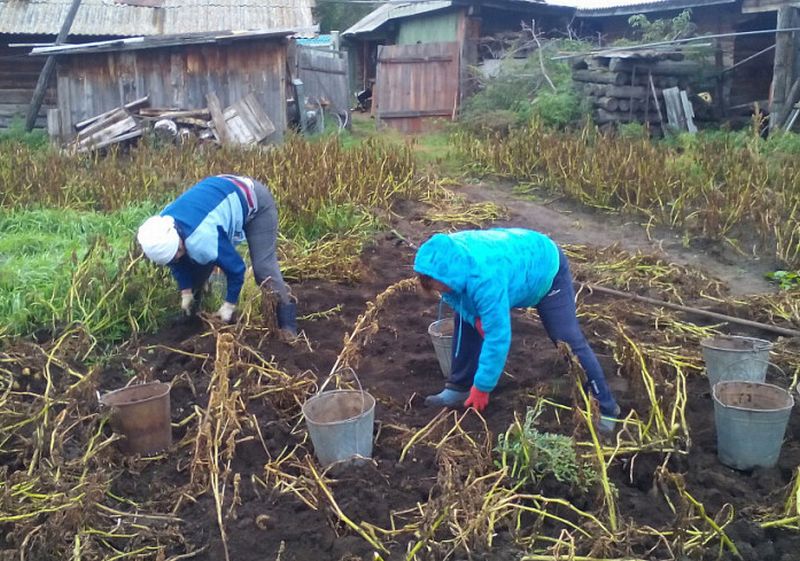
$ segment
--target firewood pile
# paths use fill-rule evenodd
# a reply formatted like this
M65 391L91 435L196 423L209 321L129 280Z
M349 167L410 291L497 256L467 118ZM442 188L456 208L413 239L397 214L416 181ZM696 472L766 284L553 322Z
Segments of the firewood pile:
M114 145L132 142L149 132L163 141L180 142L191 138L200 141L220 144L253 145L263 141L277 129L252 93L223 109L215 93L208 93L207 98L208 107L197 109L163 108L150 107L149 98L144 97L75 124L76 136L67 144L67 148L79 152L90 152L100 150Z
M686 59L684 54L677 51L613 50L593 54L573 61L572 79L577 90L588 98L592 107L594 121L601 126L633 122L648 123L655 132L668 128L694 132L693 111L688 92L692 80L700 71L699 63Z

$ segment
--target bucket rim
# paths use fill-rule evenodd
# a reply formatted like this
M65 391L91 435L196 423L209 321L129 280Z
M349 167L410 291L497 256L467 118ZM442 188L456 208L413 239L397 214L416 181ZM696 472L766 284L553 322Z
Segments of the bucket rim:
M162 398L170 392L172 385L167 382L162 382L149 382L141 384L135 384L116 389L108 392L100 396L98 401L105 407L126 407L132 405L139 404ZM160 386L165 390L144 398L122 403L112 404L106 403L106 399L111 396L115 396L123 393L133 388L149 387L147 386Z
M428 327L428 334L433 337L442 338L452 338L454 335L447 335L443 334L435 329L441 324L448 321L452 321L452 318L444 318L433 321Z
M777 385L762 382L740 381L729 380L716 383L712 389L712 395L714 403L719 403L719 405L728 409L734 409L739 411L758 412L768 413L773 412L779 412L789 410L793 408L795 404L795 399L791 392ZM788 404L781 407L769 409L757 409L753 408L727 404L722 402L717 395L718 388L732 384L745 384L776 389L785 394L789 399Z
M718 350L733 353L752 353L758 351L762 351L766 350L771 351L774 346L773 342L768 340L754 337L731 335L719 335L701 340L700 345L701 347L713 350ZM731 339L752 341L759 344L750 349L734 349L717 346L714 345L714 341L721 339Z
M317 426L329 426L338 425L344 422L359 420L374 411L377 401L372 395L365 391L354 390L350 389L337 389L315 394L306 400L301 407L303 415L307 421ZM337 393L361 394L362 396L368 396L372 401L371 406L364 408L358 415L335 421L330 421L324 422L316 421L310 418L307 413L307 408L308 404L319 398Z

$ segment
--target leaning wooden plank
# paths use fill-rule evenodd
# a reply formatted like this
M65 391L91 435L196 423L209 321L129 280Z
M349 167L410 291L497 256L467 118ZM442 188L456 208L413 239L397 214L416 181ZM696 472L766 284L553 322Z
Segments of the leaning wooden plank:
M681 105L680 94L679 89L677 88L668 88L663 90L664 101L669 124L674 130L682 131L686 129L686 123L683 114L683 109Z
M118 107L82 121L74 125L77 131L93 123L110 115L121 108ZM131 110L139 108L145 105L149 102L149 95L133 101L122 106L123 109Z
M78 133L76 138L79 140L91 137L93 135L98 131L102 130L115 123L126 119L131 116L126 109L118 108L113 111L101 119L97 120L79 132Z
M119 143L142 136L144 131L140 128L108 139L89 148L83 148L79 149L79 152L84 152L101 149L111 145Z
M250 145L256 143L256 139L252 134L247 125L239 114L233 109L226 109L226 125L230 134L231 142L240 145Z
M694 116L694 112L693 107L691 103L688 98L687 92L684 90L680 90L680 100L684 115L687 128L688 131L693 134L698 132L698 129L695 124L693 120Z
M209 92L206 96L207 103L216 134L222 144L228 144L231 140L231 136L226 123L221 104L217 96L214 92Z
M239 113L244 119L250 131L259 143L276 131L276 128L255 96L251 93L235 104Z
M78 141L78 145L82 147L93 147L104 142L108 139L118 136L138 127L136 120L130 114L126 119L113 123L92 135Z

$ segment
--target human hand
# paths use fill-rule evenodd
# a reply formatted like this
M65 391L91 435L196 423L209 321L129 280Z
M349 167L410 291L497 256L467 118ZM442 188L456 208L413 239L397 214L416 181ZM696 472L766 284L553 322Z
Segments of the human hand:
M192 289L181 290L181 309L183 313L187 316L191 315L192 311L192 306L194 302L194 297Z
M474 386L472 386L469 397L464 404L465 407L473 407L476 411L481 412L487 407L489 400L489 392L485 392L480 390Z
M479 316L475 321L475 327L479 334L482 338L485 338L485 332L484 332L481 320Z
M231 322L236 305L225 301L219 309L215 314L218 317L223 321L227 323Z

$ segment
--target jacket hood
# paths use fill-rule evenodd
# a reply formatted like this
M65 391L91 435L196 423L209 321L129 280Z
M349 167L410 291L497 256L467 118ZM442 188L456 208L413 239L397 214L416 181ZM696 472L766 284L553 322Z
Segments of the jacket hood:
M421 245L415 257L414 270L418 273L427 275L438 281L442 282L456 292L464 292L471 269L469 256L465 248L451 237L445 234L436 234L427 241Z

